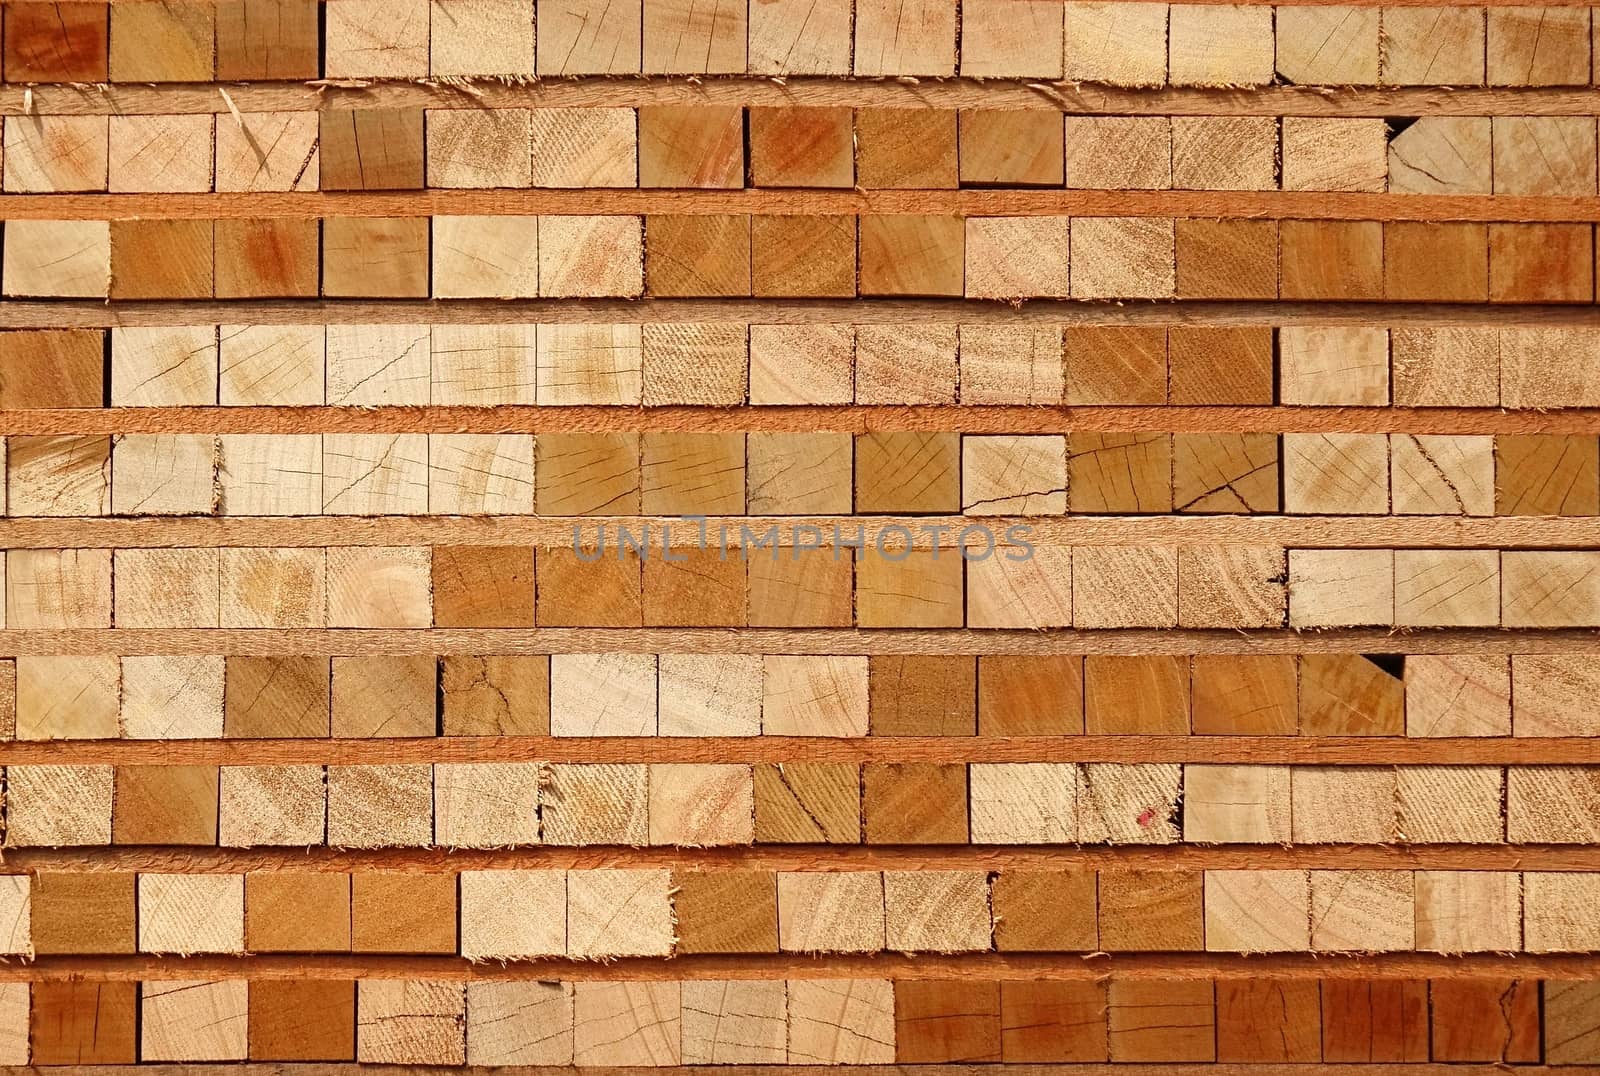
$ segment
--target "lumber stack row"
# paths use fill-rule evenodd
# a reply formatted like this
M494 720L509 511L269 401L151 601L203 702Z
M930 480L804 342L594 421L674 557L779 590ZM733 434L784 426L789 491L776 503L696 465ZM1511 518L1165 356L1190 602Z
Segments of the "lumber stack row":
M1526 980L1245 980L973 981L788 978L756 981L699 980L626 983L391 980L34 983L30 1022L27 984L2 984L5 1056L47 1065L217 1060L325 1061L442 1065L649 1066L754 1064L843 1065L969 1063L1216 1062L1243 1064L1417 1062L1583 1065L1596 1060L1595 992L1585 984Z
M359 848L642 845L697 847L759 843L976 844L1497 844L1585 844L1599 837L1600 769L1583 766L1329 766L1077 763L835 762L594 764L485 762L370 765L9 766L5 842L10 847L129 845L308 846Z
M519 961L566 958L583 961L718 954L900 953L1295 952L1561 953L1600 950L1600 929L1586 912L1600 896L1600 873L1283 870L1155 871L962 871L806 872L601 869L467 871L460 873L44 874L0 877L0 908L8 925L0 951L12 955L355 953L458 954L472 960Z
M915 296L985 298L1162 299L1204 298L1592 304L1596 298L1593 223L1178 219L1168 216L764 216L706 213L697 215L352 217L200 220L11 220L5 225L0 294L17 297L168 299L291 297L387 298L796 297Z
M697 189L792 188L935 189L1013 187L1089 190L1310 191L1423 194L1596 195L1596 120L1585 116L1428 116L1397 124L1379 117L1066 115L1044 110L928 109L909 124L900 109L836 106L649 105L629 107L475 109L459 106L437 108L408 107L206 114L9 116L4 119L5 193L125 193L364 191L496 188L591 188Z
M742 74L1050 78L1132 85L1257 85L1280 81L1330 84L1577 85L1591 82L1591 10L1585 6L1515 9L1454 6L1309 10L1291 6L976 0L958 7L942 0L917 0L908 7L890 0L829 0L815 5L797 0L719 0L708 7L675 0L327 0L322 20L315 0L209 0L173 5L150 1L57 4L24 0L5 19L4 79L9 82L201 82L244 79L391 78L661 74Z

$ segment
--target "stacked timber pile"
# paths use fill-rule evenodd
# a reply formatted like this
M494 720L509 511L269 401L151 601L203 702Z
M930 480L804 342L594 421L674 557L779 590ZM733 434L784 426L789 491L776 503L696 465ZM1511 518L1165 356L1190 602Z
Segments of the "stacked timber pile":
M1074 1071L1269 1073L1285 1062L1386 1062L1417 1073L1600 1063L1600 321L1596 314L1597 24L1588 6L1121 3L1000 0L5 0L0 38L0 432L4 442L0 1066L277 1063L575 1066L1064 1064Z

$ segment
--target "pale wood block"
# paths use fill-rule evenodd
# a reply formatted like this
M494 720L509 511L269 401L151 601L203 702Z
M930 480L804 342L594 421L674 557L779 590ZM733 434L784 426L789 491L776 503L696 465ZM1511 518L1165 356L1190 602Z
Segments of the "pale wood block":
M754 839L753 773L748 765L697 764L653 764L650 768L649 791L649 844L697 847L752 843Z
M5 844L10 847L109 845L111 841L113 766L14 765L6 767L7 789Z
M1260 85L1272 82L1274 74L1274 37L1271 12L1264 7L1239 5L1213 5L1180 3L1171 6L1169 17L1169 78L1172 85L1223 86Z
M1105 764L1085 764L1080 777L1078 792L1078 841L1086 843L1138 844L1166 844L1179 842L1181 835L1176 823L1182 783L1182 766L1175 764Z
M855 12L854 74L860 76L953 76L956 72L956 13L954 7L939 0L856 0Z
M1161 86L1167 81L1168 5L1159 3L1113 3L1070 0L1065 6L1065 42L1064 75L1066 79L1130 86Z
M1062 72L1063 44L1063 19L1062 4L1053 0L1029 0L1019 5L1000 0L970 0L961 8L961 75L973 77L1061 78Z
M965 515L1062 515L1066 514L1067 458L1066 438L1060 436L968 436L962 440L962 510Z
M783 404L847 404L854 400L856 329L849 325L750 325L749 402L754 405Z
M637 117L633 108L535 108L530 111L532 158L531 184L535 187L576 188L635 187L638 181Z
M228 874L140 874L138 878L138 907L139 951L149 953L239 953L244 951L244 875Z
M1453 7L1384 8L1382 15L1383 50L1380 60L1380 81L1385 85L1435 85L1468 86L1483 85L1485 78L1485 21L1483 8Z
M851 514L853 441L847 432L772 433L750 432L746 438L747 510L751 515L818 515Z
M1378 434L1321 433L1284 433L1282 440L1284 463L1284 511L1295 514L1387 514L1389 510L1389 475L1388 438Z
M110 460L111 438L70 436L7 438L6 454L7 478L6 501L13 516L91 516L108 514L110 506Z
M431 403L453 405L531 404L535 402L535 383L536 329L532 324L503 324L499 325L435 325L431 331Z
M755 736L761 733L762 657L755 655L664 654L659 656L658 687L659 699L658 734L664 736Z
M1483 951L1519 951L1522 947L1522 876L1514 872L1450 871L1416 871L1415 876L1415 947L1422 951L1453 953Z
M1077 800L1080 775L1078 766L1068 763L973 763L968 767L971 839L974 844L1066 844L1078 840Z
M433 772L429 764L330 766L327 773L327 843L337 847L366 848L425 846L432 840Z
M116 406L142 406L213 405L218 402L218 328L209 326L113 328L111 332L112 350L111 405Z
M791 1064L889 1064L895 1059L894 985L886 980L826 980L789 980L789 1060Z
M7 924L0 927L0 954L33 956L34 952L30 926L31 922L31 875L0 875L0 923ZM24 1020L26 1020L26 1002L24 1002Z
M25 115L6 117L4 121L4 190L8 193L57 193L107 190L108 184L108 118L104 116L56 116Z
M1600 986L1592 982L1551 982L1544 985L1544 1016L1545 1058L1550 1065L1591 1064L1600 1058L1600 1024L1595 1015L1600 1009Z
M322 436L317 434L225 434L220 437L222 462L218 474L220 489L219 513L225 515L276 516L319 515L323 507Z
M219 330L220 348L218 402L224 405L316 405L325 401L326 359L326 335L323 326L223 326Z
M9 1065L26 1065L30 1059L30 1023L31 985L25 981L0 985L0 1060Z
M220 550L220 626L238 628L267 628L320 627L325 624L327 609L326 576L326 557L322 549L242 549Z
M532 0L431 0L429 61L430 73L435 76L506 75L532 76L535 70L534 31L534 10Z
M966 221L965 254L965 294L969 298L1065 297L1069 291L1069 220L1065 217L969 217ZM1002 3L1012 3L1016 0L996 0Z
M566 950L566 872L555 870L502 870L498 871L462 871L459 877L460 893L461 955L470 960L503 960L562 956Z
M1137 627L1174 627L1178 619L1178 550L1173 547L1135 547L1095 546L1076 548L1073 552L1072 592L1074 626L1082 628Z
M320 121L316 112L266 112L262 113L241 113L238 117L215 124L215 189L220 192L317 190L320 186Z
M1171 120L1167 117L1097 116L1069 116L1065 118L1065 175L1067 187L1081 189L1170 189L1173 184L1173 140ZM1128 9L1154 7L1158 5L1131 4L1118 6ZM1074 7L1101 6L1075 3L1067 5L1069 12Z
M324 843L327 815L327 790L324 769L319 765L289 766L226 766L221 768L219 810L219 845L226 847L275 846L306 846Z
M121 659L120 720L123 737L144 739L220 739L223 734L223 700L224 660L221 656L177 655L173 656L128 656ZM17 686L20 718L22 676L19 658Z
M357 1061L368 1064L462 1065L465 1058L466 996L464 983L389 979L358 980L358 1008L356 1032Z
M1064 389L1064 374L1062 336L1060 329L1054 326L974 325L960 325L959 385L961 402L969 404L1055 404L1061 401Z
M213 185L213 117L209 115L155 115L151 116L112 116L109 121L108 189L112 192L209 192Z
M1178 625L1199 628L1260 628L1281 627L1285 619L1288 593L1286 584L1285 555L1280 547L1235 546L1181 547L1178 552Z
M677 982L581 982L574 983L574 1062L579 1066L670 1066L682 1061L681 1038L681 984Z
M1287 5L1275 11L1276 71L1288 82L1305 85L1374 85L1378 80L1380 45L1380 9L1364 7L1324 5Z
M779 945L782 952L879 952L885 944L884 893L882 877L878 872L782 872L777 873L779 932ZM791 1006L791 1045L793 1041L795 1012Z
M440 763L435 766L433 793L434 844L450 847L477 848L538 844L539 840L538 804L542 772L540 763Z
M5 559L6 609L4 623L11 628L108 628L112 626L112 551L91 549L32 550L10 550Z
M569 982L469 981L466 988L466 1061L468 1065L571 1065L573 1058L574 984Z
M1396 772L1393 767L1315 766L1296 766L1291 771L1292 832L1295 843L1342 843L1387 844L1398 840L1398 801Z
M536 0L536 63L539 76L602 75L636 74L641 72L642 8L640 0L625 0L621 3L610 3L603 0Z
M1507 770L1506 839L1513 843L1549 843L1570 844L1593 843L1600 839L1600 770L1574 766L1512 767Z
M1289 621L1291 627L1323 627L1392 624L1395 610L1394 550L1290 550L1288 555Z
M751 73L773 75L849 75L852 41L852 5L850 0L768 0L749 6L748 69Z
M1491 655L1409 655L1404 669L1406 736L1504 736L1513 733L1513 703L1511 691L1511 666L1506 657ZM1543 684L1538 680L1518 688L1518 707L1531 694L1537 698ZM1519 657L1515 660L1535 662L1544 659Z
M421 78L429 75L429 0L336 0L325 7L324 72L329 78Z
M1386 329L1338 326L1286 327L1279 328L1280 393L1283 404L1385 406L1389 401L1389 337Z
M214 981L163 980L140 985L140 1058L147 1061L244 1061L248 1052L248 981L241 979Z
M551 406L584 404L637 405L642 401L642 337L639 325L608 324L557 324L537 326L537 402Z
M670 894L670 872L665 870L579 870L568 872L567 955L574 958L601 959L628 956L669 956L674 936Z
M1579 627L1600 624L1600 554L1589 552L1507 552L1501 556L1502 586L1502 627Z
M1409 434L1392 434L1390 438L1391 492L1394 513L1410 515L1460 515L1485 516L1494 514L1494 441L1487 436Z
M539 222L535 217L437 216L432 221L432 294L437 298L530 298L538 294L539 252Z
M1496 117L1491 120L1493 143L1493 192L1497 194L1543 196L1592 196L1596 191L1597 177L1596 148L1596 124L1594 117Z
M1290 840L1290 772L1287 766L1210 765L1190 764L1184 767L1183 782L1184 807L1183 820L1183 841L1188 842L1230 844L1234 843L1287 844Z
M643 71L652 74L738 74L746 70L747 16L746 5L732 0L715 0L708 4L697 4L692 0L645 0L643 15Z
M975 628L1038 628L1070 626L1073 622L1073 600L1072 550L1066 547L1050 546L1032 546L1030 555L1019 559L1024 550L1015 546L997 548L988 557L976 559L981 550L975 550L966 565L967 585L967 626Z
M1523 875L1524 944L1527 952L1600 952L1600 923L1593 910L1600 905L1600 874L1568 872L1529 872Z
M657 660L654 654L554 654L551 660L551 733L556 736L655 736L657 729Z
M1584 328L1541 327L1509 327L1498 330L1501 398L1507 407L1524 408L1594 406L1600 399L1600 365L1593 352L1593 334Z
M428 509L433 514L464 515L532 514L534 510L534 440L531 435L511 434L429 434Z
M958 332L955 324L919 324L915 325L861 325L855 329L855 402L863 404L955 404L958 375Z
M22 740L78 739L106 739L119 737L118 706L121 673L118 659L113 655L91 655L83 656L18 656L15 671L15 737Z
M1462 328L1393 329L1391 333L1394 403L1398 406L1495 406L1499 404L1501 375L1498 331L1494 329Z
M428 512L428 436L424 434L329 434L322 435L322 512L331 515L422 515Z
M1406 626L1458 627L1498 625L1500 618L1500 555L1498 550L1396 550L1395 555L1395 624Z
M3 292L12 296L107 298L110 287L110 225L104 221L70 221L12 220L5 229L3 259Z
M543 216L538 219L538 295L545 297L637 297L643 292L643 234L641 217L633 216Z
M1309 872L1297 870L1209 870L1204 872L1205 946L1208 952L1303 952L1311 949Z
M434 188L525 188L531 185L530 123L528 110L512 108L488 110L430 109L425 112L427 186ZM455 233L453 239L469 241L478 238L478 232ZM436 224L435 237L435 257L444 238ZM493 228L481 225L484 235L492 234ZM512 231L522 222L512 219ZM483 218L447 218L458 221Z
M337 405L425 404L430 403L430 332L428 326L406 325L329 325L326 331L326 403Z
M114 441L112 453L112 513L119 515L196 515L215 514L220 496L220 439L209 434L128 434Z
M1600 692L1600 671L1590 659L1580 655L1513 655L1510 660L1511 687L1507 692L1513 735L1535 737L1587 736L1600 734L1600 714L1595 711L1595 700Z
M1580 7L1489 7L1487 11L1487 78L1489 85L1530 86L1561 85L1583 85L1590 82L1591 26L1590 10Z
M1243 116L1205 117L1174 116L1172 120L1172 186L1185 190L1269 190L1278 188L1277 178L1279 147L1278 122L1275 118Z
M682 1059L685 1065L732 1064L784 1064L787 1059L788 1016L787 991L785 981L707 980L682 983Z
M1311 950L1321 952L1369 952L1411 950L1415 944L1415 903L1412 874L1408 871L1355 870L1351 871L1310 871Z
M857 737L867 735L869 718L868 660L864 657L763 655L762 661L762 730L764 735Z
M689 324L646 324L642 330L643 402L647 407L674 404L737 405L746 402L749 352L746 326L713 323Z
M1400 837L1410 843L1500 843L1504 841L1504 822L1501 812L1504 781L1501 769L1495 766L1416 766L1397 769L1397 789Z
M988 874L978 871L917 870L913 871L886 871L883 875L886 948L901 953L924 952L946 953L987 951L992 945Z
M1071 233L1071 290L1073 298L1170 298L1175 294L1174 225L1172 219L1150 218L1079 217L1073 219Z
M556 765L549 767L541 798L542 835L545 843L556 845L604 844L642 846L648 841L648 768L643 765Z
M1421 118L1390 140L1388 156L1388 188L1393 193L1436 194L1489 194L1492 189L1492 139L1490 119L1474 117L1432 116Z
M1385 120L1379 119L1284 117L1282 123L1282 185L1284 190L1381 192L1387 189L1388 165L1388 130Z

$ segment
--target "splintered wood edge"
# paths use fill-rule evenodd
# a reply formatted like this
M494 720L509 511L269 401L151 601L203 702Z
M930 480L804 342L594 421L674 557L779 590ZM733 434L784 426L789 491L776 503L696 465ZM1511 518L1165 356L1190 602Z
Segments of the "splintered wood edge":
M1600 738L1455 738L1150 735L1075 735L1052 737L543 737L451 737L253 740L245 739L0 741L0 765L337 765L493 762L744 764L797 762L984 763L1068 762L1123 763L1303 764L1325 766L1424 765L1580 765L1600 763Z
M715 105L954 109L968 107L1053 110L1074 114L1118 115L1395 116L1594 115L1594 89L1585 87L1399 88L1268 85L1237 89L1178 87L1139 89L1096 84L1013 79L861 79L805 76L778 78L705 75L690 79L672 76L530 79L521 83L491 79L462 80L471 92L450 82L361 80L342 86L334 82L263 82L228 84L233 104L244 112L301 111L356 108L635 107L650 105ZM213 83L99 84L90 92L79 86L0 86L0 115L118 115L231 114ZM1446 6L1423 0L1402 0L1398 6Z

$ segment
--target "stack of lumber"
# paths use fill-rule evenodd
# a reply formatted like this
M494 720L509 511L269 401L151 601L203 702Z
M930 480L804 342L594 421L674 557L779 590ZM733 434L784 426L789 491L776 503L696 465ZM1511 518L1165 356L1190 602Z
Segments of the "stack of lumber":
M1290 1062L1374 1062L1417 1074L1600 1065L1600 324L1596 311L1600 24L1582 4L1213 4L1000 0L2 0L0 35L0 609L0 1067L314 1063L322 1076L358 1066L920 1066L1003 1061L1077 1072L1267 1074Z

